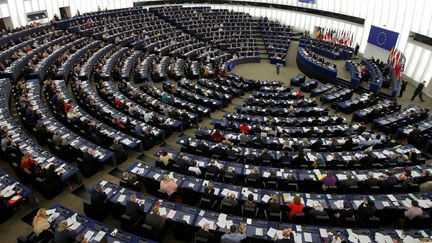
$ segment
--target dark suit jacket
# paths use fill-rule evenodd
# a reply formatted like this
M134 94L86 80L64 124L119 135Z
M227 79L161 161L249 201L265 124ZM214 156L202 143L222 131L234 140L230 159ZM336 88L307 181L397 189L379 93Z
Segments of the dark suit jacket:
M341 182L342 187L347 188L351 186L355 186L357 185L357 181L355 179L351 178L352 179L348 179Z
M53 170L48 169L45 174L45 183L52 185L61 182L61 177Z
M379 182L379 180L375 178L367 178L367 179L363 181L363 184L366 186L378 186Z
M291 233L289 239L280 239L275 242L278 243L294 243L295 241L294 242L294 237L293 233Z
M143 211L141 207L136 203L129 200L126 203L126 214L130 217L133 222L137 222L143 214Z
M358 214L359 216L362 220L366 220L370 217L374 216L376 211L376 207L368 207L363 204L365 203L362 203L358 208L359 213Z
M216 239L215 234L207 231L205 231L201 229L199 229L197 233L197 237L198 236L205 238L206 238L208 243L215 243L216 241Z
M146 216L145 223L146 224L152 227L152 232L155 234L159 233L163 228L164 226L164 218L159 215L153 214L149 214Z
M93 206L99 208L104 206L106 202L107 198L107 196L104 192L100 192L95 190L91 193L91 202Z
M214 165L210 165L207 167L207 171L211 173L219 174L220 173L220 169L216 166Z

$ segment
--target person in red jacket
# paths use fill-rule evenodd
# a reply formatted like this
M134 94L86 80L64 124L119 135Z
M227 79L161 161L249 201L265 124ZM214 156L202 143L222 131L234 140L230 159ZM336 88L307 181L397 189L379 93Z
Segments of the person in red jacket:
M219 143L223 140L223 135L219 130L215 130L212 134L213 135L211 135L214 140Z
M245 134L249 134L250 129L248 125L245 123L243 123L239 128L241 132L243 132Z
M36 161L32 158L30 153L25 153L21 159L21 168L24 169L28 169L33 166L36 165Z
M64 104L64 110L66 114L68 113L71 108L72 110L72 102L70 99L68 102Z
M289 212L289 217L291 218L295 215L301 214L303 211L304 206L301 202L301 199L299 195L296 195L291 203L288 204Z
M116 98L115 101L115 106L117 107L121 107L122 105L122 101L118 98Z

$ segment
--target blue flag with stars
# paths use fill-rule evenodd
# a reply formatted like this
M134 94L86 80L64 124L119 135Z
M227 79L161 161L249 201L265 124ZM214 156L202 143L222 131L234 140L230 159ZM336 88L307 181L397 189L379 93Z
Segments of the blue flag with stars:
M385 49L389 51L394 47L395 47L399 34L399 33L381 28L380 28L376 26L372 25L370 31L368 39L368 43L372 44L381 48Z

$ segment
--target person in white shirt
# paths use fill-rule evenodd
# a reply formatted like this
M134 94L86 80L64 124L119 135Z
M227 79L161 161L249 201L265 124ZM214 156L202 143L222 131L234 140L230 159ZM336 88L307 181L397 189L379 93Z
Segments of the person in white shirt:
M194 172L197 176L201 175L202 172L201 171L196 161L192 161L191 165L189 166L188 171L190 171Z

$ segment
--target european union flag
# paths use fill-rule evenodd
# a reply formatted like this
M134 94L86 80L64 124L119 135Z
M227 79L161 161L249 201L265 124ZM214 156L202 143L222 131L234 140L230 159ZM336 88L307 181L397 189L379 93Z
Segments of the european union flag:
M368 39L368 43L370 43L376 46L380 47L389 51L394 47L395 47L398 37L399 33L391 31L381 28L372 25L370 31Z

